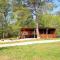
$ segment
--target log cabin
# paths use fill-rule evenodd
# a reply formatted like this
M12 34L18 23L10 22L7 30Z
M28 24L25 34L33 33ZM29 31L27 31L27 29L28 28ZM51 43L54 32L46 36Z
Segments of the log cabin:
M40 38L55 38L56 36L56 32L55 34L56 30L55 28L39 28L39 32ZM20 31L20 38L37 38L36 32L36 28L21 28Z

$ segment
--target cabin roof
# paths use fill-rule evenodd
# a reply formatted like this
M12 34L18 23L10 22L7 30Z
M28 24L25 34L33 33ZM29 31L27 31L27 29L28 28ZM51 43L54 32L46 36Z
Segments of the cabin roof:
M38 28L41 29L57 29L55 28ZM19 28L22 29L37 29L35 28Z
M25 31L31 30L32 31L36 29L37 28L23 28L19 29L22 31L27 30ZM55 30L57 29L53 28L39 28L39 30L46 30L47 29L56 31Z

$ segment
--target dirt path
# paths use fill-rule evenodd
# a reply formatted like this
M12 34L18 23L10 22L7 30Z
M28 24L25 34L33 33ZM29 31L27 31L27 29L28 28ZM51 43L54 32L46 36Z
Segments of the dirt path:
M25 42L17 43L5 44L0 44L0 47L5 47L16 46L26 45L35 44L40 44L49 43L60 42L60 40L45 40L43 41L35 41Z

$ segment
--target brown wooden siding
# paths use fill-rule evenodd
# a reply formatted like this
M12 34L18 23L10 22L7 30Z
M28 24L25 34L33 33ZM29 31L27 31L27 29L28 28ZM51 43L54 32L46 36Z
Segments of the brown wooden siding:
M56 38L56 34L41 34L40 37L43 38Z
M20 38L34 38L35 37L36 39L36 30L31 28L23 28L22 30L21 28L21 33ZM56 36L55 31L57 30L50 28L48 28L48 33L46 35L46 29L39 29L40 34L40 38L55 38Z

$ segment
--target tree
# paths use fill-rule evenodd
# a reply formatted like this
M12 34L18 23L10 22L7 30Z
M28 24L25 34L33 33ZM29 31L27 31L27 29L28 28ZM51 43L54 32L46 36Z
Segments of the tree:
M18 32L19 33L20 32L20 28L27 27L34 27L35 23L32 19L32 13L23 3L22 5L22 1L17 0L13 0L13 12L15 23L11 25L13 25L12 28L13 30ZM16 4L16 2L17 2L17 3ZM13 27L14 26L16 27Z
M41 16L41 19L39 16L39 26L45 28L55 28L56 30L56 34L59 35L60 35L60 16L59 15L55 15L45 14Z
M0 16L1 20L0 18L1 24L0 22L1 27L0 28L2 27L2 36L4 39L4 30L7 28L4 28L8 25L5 24L7 23L5 17L6 19L6 12L7 14L6 10L7 4L7 0L0 0Z
M39 29L38 24L38 14L36 13L40 13L41 15L42 11L42 8L45 3L45 1L43 0L44 1L38 0L29 0L29 2L28 0L26 5L32 12L33 16L35 16L35 18L34 18L36 22L36 30L37 38L41 37L39 36L39 32L38 27Z

